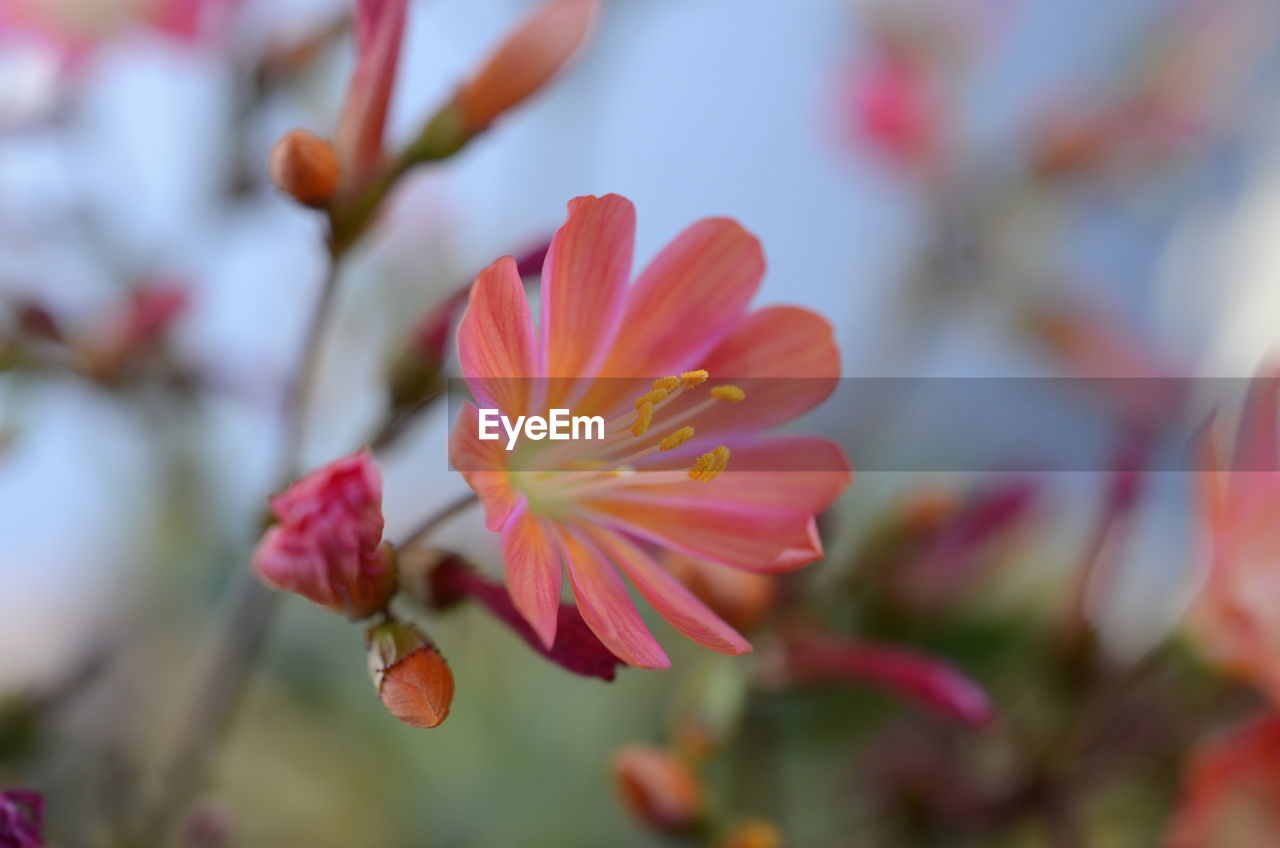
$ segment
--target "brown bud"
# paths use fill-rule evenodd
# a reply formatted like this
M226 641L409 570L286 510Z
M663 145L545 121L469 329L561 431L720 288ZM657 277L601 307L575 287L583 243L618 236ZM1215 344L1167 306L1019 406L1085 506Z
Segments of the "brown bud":
M421 728L436 727L447 718L454 691L454 681L446 661L426 636L411 626L391 620L371 627L366 634L369 650L369 669L379 697L389 712L406 725Z
M685 762L670 752L648 745L632 745L619 750L613 758L613 772L623 801L635 817L656 830L666 833L677 833L689 830L696 824L702 809L702 790L699 780Z
M269 160L269 171L272 182L283 192L304 205L312 207L323 207L331 201L339 187L341 172L338 156L332 144L308 131L299 129L285 134L273 147Z
M782 836L777 826L768 820L762 819L749 819L736 826L725 839L721 848L780 848L783 844Z

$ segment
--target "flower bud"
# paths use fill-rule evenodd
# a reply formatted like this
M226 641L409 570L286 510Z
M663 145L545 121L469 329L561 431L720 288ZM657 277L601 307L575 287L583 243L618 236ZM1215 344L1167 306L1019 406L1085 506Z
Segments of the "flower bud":
M722 844L724 848L781 848L783 842L781 834L777 826L768 820L762 819L751 819L741 823L731 831Z
M340 186L341 169L335 148L327 141L306 130L297 129L285 134L274 146L269 156L269 174L276 187L300 203L310 207L323 207L331 201Z
M672 834L687 831L696 824L702 809L702 788L697 778L683 761L668 751L645 745L632 745L619 750L613 758L613 772L624 803L639 820L658 831Z
M490 56L479 71L459 91L454 101L465 132L471 136L484 130L498 117L538 91L572 56L588 36L599 7L598 0L550 0L531 13Z
M1268 713L1199 741L1193 748L1183 767L1180 796L1163 843L1170 848L1211 848L1224 845L1253 846L1274 845L1280 830L1280 812L1273 800L1280 780L1280 720Z
M372 627L365 633L369 649L369 669L379 697L389 712L402 722L412 727L435 728L447 718L454 691L454 681L446 661L426 636L411 626L388 620Z
M252 563L260 577L272 586L301 595L319 605L360 620L384 608L397 588L394 556L389 545L382 545L381 475L367 450L336 461L304 477L270 501L271 510L280 522L266 531L255 552Z

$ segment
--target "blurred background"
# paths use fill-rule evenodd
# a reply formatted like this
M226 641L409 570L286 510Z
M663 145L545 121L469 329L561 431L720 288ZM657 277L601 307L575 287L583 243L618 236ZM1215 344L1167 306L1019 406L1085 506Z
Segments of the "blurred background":
M350 452L388 415L387 375L419 318L499 255L519 254L551 236L572 196L620 192L639 210L638 265L694 219L727 214L761 237L770 264L760 301L806 304L836 325L846 375L862 377L1250 377L1264 362L1277 336L1280 190L1278 11L1268 0L922 0L854 3L837 0L607 0L595 36L557 80L450 160L413 171L346 266L309 413L308 466ZM230 576L245 568L281 448L280 404L326 261L323 220L272 188L265 169L272 143L295 126L331 133L353 64L342 0L207 0L167 11L162 0L0 0L0 594L0 785L38 786L49 800L52 844L119 844L99 822L147 777L176 730ZM191 845L663 845L620 806L608 763L618 746L677 736L690 702L733 727L705 768L709 803L729 817L768 816L794 845L1152 845L1164 828L1186 739L1105 768L1126 775L1074 807L1072 825L1045 825L1036 811L993 823L920 799L906 772L950 773L932 757L955 756L974 791L1008 776L1019 738L1057 735L1081 685L1041 679L1070 587L1086 585L1079 607L1109 664L1128 669L1164 649L1191 597L1196 551L1188 474L1164 471L1135 479L1096 468L1048 473L890 471L861 475L823 524L828 556L782 589L834 629L937 652L975 678L1019 731L958 729L862 685L752 694L769 656L713 657L653 620L674 667L662 673L623 669L613 683L573 676L538 657L478 608L429 619L458 683L451 718L430 732L403 727L385 714L369 684L357 627L286 597L192 821ZM407 140L531 4L509 0L413 0L388 127L391 147ZM428 412L385 458L388 535L394 538L466 490L445 462L446 413ZM30 338L77 338L101 351L142 336L146 354L110 372L89 373L31 351ZM498 575L497 545L472 513L448 525L439 542ZM889 397L853 451L855 463L911 420L913 398ZM1116 412L1116 453L1135 445L1154 410ZM1179 653L1177 686L1194 691L1207 672Z

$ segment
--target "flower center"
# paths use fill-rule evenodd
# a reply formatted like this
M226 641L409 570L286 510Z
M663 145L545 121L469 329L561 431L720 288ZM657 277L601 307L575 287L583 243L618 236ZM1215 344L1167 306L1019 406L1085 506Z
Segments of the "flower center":
M745 392L736 385L717 385L707 390L701 402L686 404L677 412L672 409L676 400L698 391L711 378L707 370L696 370L657 379L648 391L638 397L631 408L606 420L604 440L588 442L578 441L550 448L539 458L540 471L516 475L525 480L516 484L532 499L552 509L557 501L573 500L631 482L638 462L656 454L675 450L695 437L695 428L688 423L717 403L736 403L745 399ZM699 457L687 471L653 471L646 482L670 482L684 478L698 482L710 482L726 469L730 456L729 447L721 445Z

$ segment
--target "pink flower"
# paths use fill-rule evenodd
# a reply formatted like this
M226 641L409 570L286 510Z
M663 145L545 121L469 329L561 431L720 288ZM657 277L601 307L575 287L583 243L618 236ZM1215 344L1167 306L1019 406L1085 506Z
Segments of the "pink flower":
M1222 474L1214 447L1205 436L1205 467L1200 482L1203 520L1209 535L1209 560L1205 585L1192 613L1195 632L1211 656L1227 670L1257 685L1280 705L1280 614L1274 601L1280 589L1280 450L1277 446L1277 401L1280 396L1280 375L1271 374L1254 380L1240 421L1234 448L1233 471Z
M1171 848L1259 848L1280 844L1280 716L1267 715L1235 728L1200 745L1194 752L1182 775L1182 792L1165 844Z
M196 44L214 32L224 30L239 0L111 0L107 2L83 0L55 3L38 0L0 0L0 34L25 38L39 43L55 51L67 60L74 61L99 42L111 38L132 27L143 27L183 43Z
M45 843L42 833L44 817L44 799L39 793L28 790L15 789L0 792L0 848L41 848Z
M381 476L367 449L334 462L302 478L270 501L271 510L280 522L266 531L253 556L253 565L262 579L277 588L303 595L318 605L362 619L383 608L395 589L395 571L386 547L382 547Z
M851 128L856 139L895 165L912 172L930 164L938 154L943 140L942 114L927 58L895 45L887 44L875 47L869 60L852 74L851 107Z
M667 549L716 563L766 573L786 572L817 560L823 554L814 519L848 486L852 473L838 445L803 436L767 437L762 432L812 409L829 395L839 374L839 357L828 322L811 311L785 305L747 311L765 270L758 241L731 219L705 219L684 230L629 286L635 223L633 204L618 195L576 198L549 249L541 278L540 325L535 326L514 259L502 258L478 276L457 334L461 369L478 404L513 418L561 407L606 419L604 440L522 441L518 450L478 437L479 409L468 402L455 425L451 458L485 505L487 526L501 534L511 598L545 646L555 641L563 566L582 617L605 645L626 663L642 667L666 667L670 662L636 611L621 575L680 632L712 650L738 655L751 645L657 562L650 549ZM746 392L727 380L753 380Z

